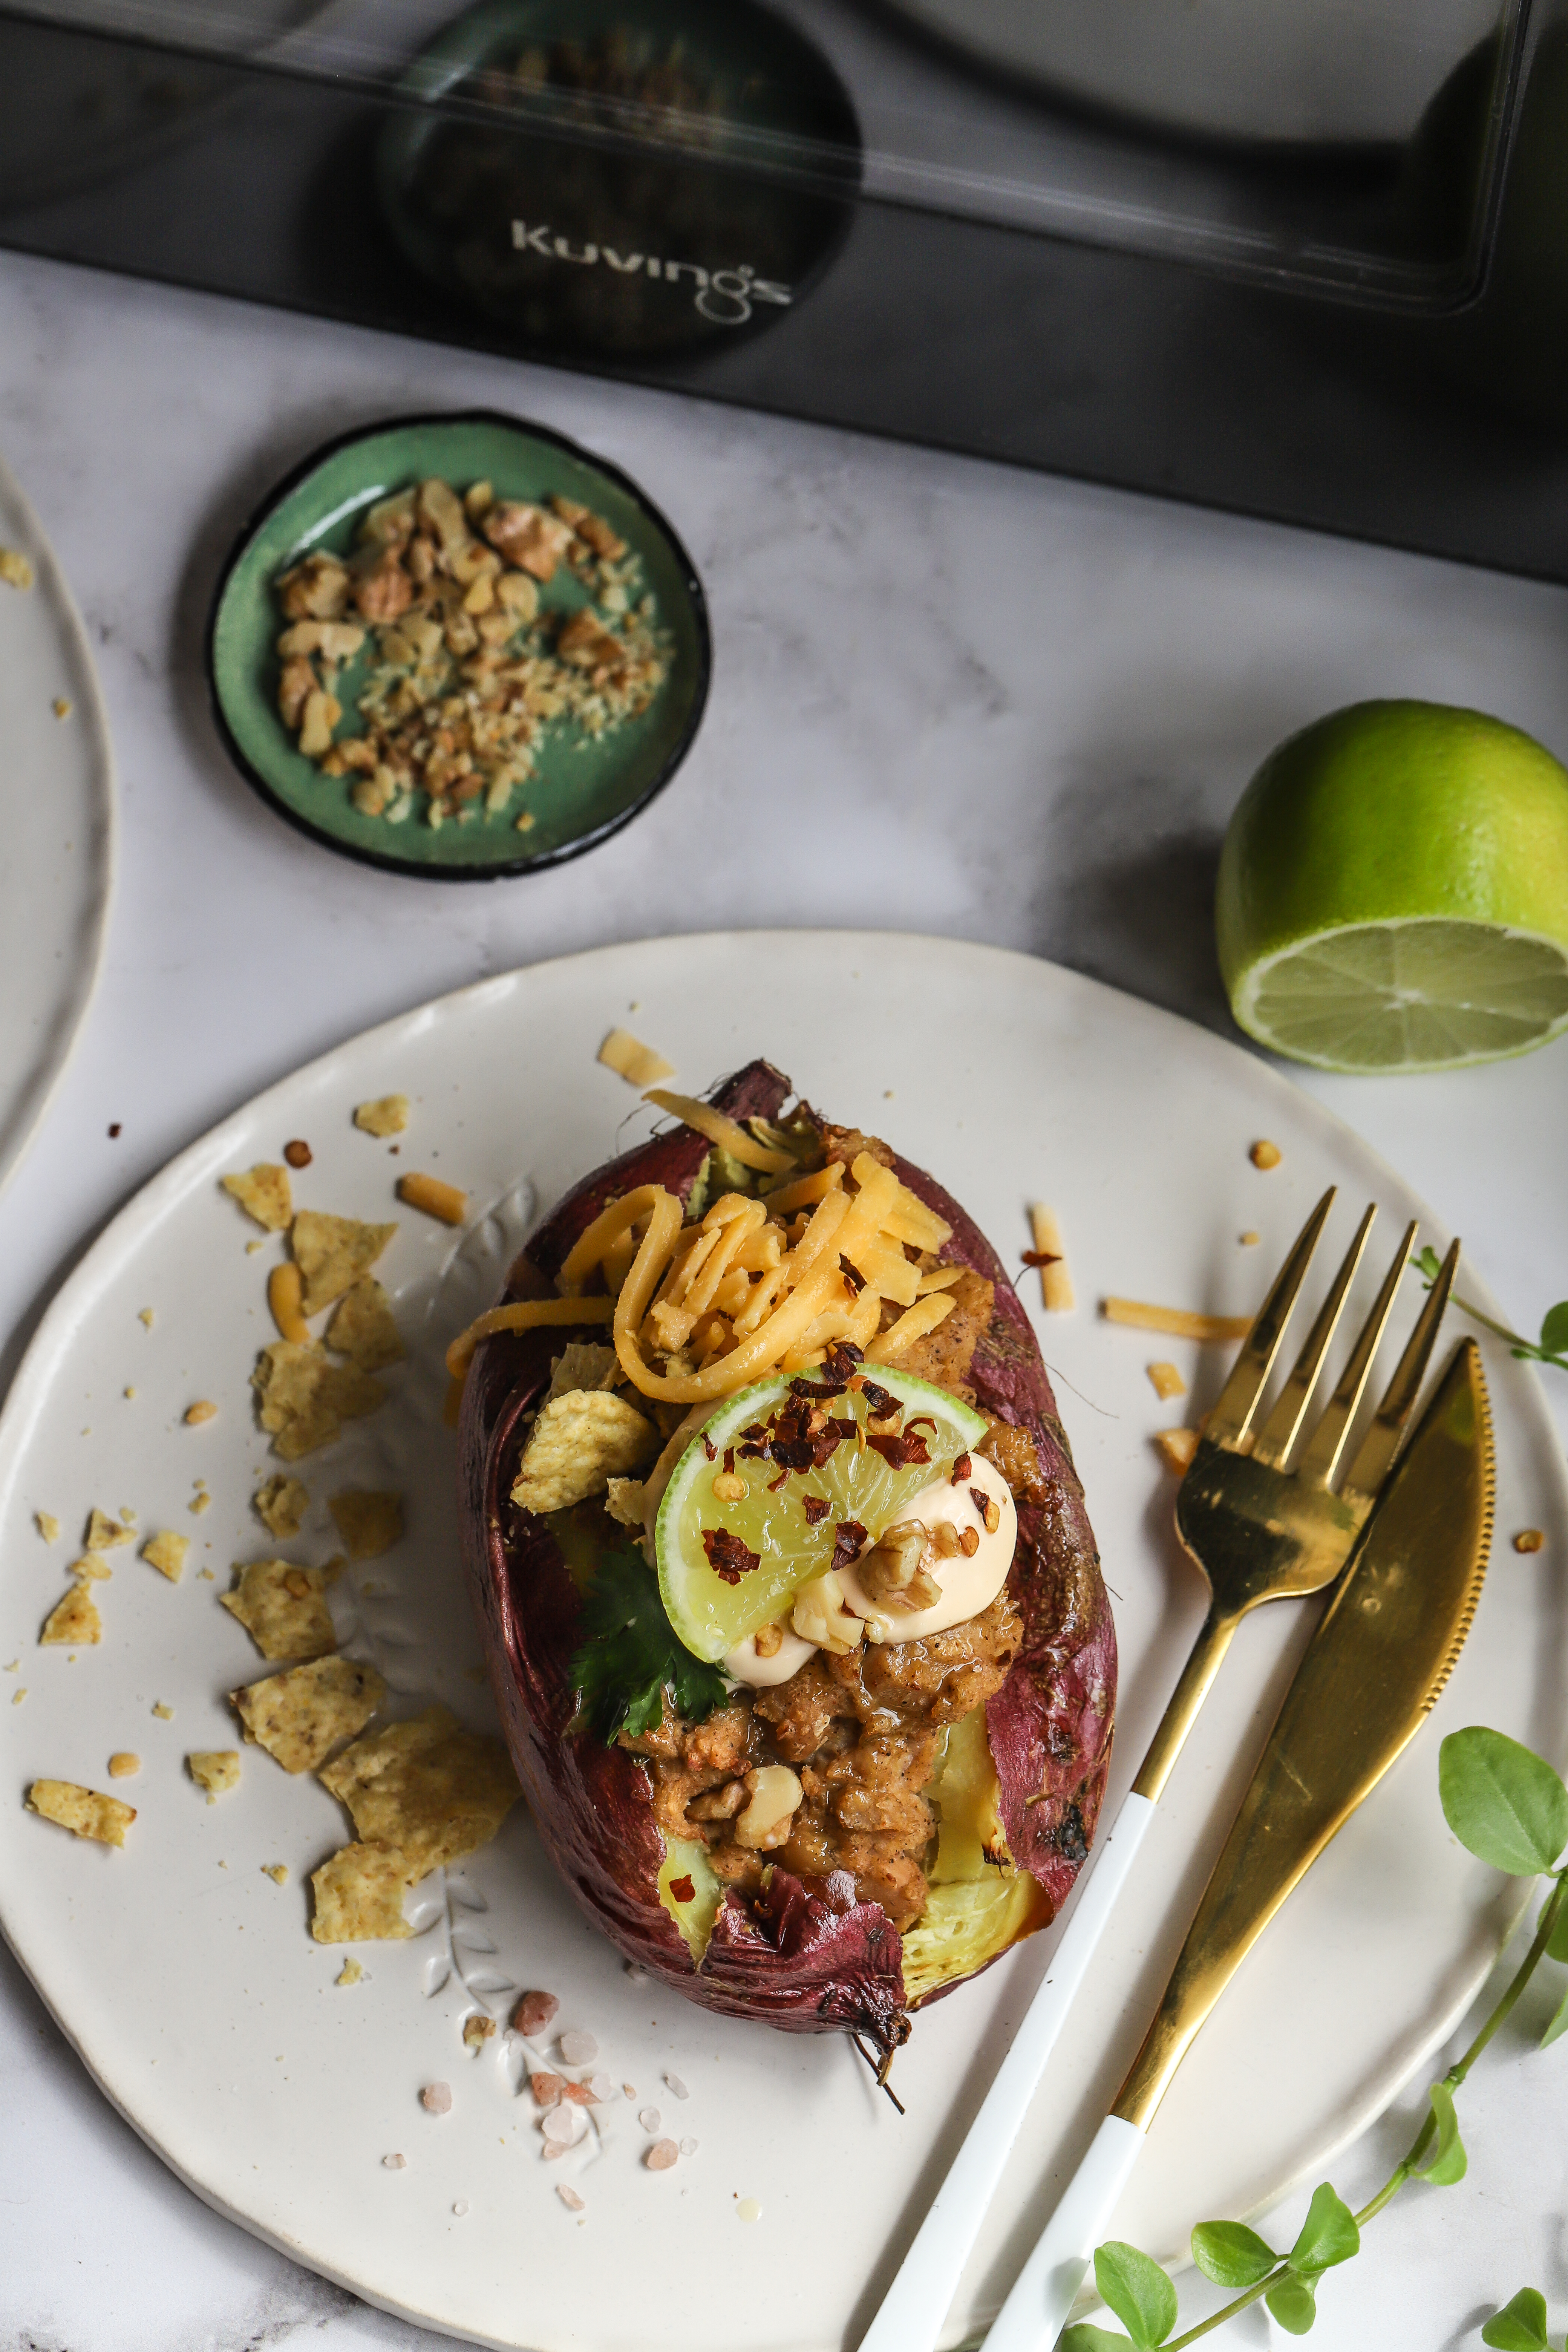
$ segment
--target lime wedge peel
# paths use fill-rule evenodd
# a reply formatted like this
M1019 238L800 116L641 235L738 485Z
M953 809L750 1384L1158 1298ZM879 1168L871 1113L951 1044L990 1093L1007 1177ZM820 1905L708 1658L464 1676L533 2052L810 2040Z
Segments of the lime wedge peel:
M775 1375L724 1401L683 1453L662 1499L655 1527L656 1557L664 1604L679 1640L700 1659L715 1663L757 1629L778 1616L794 1592L828 1570L839 1520L858 1520L873 1542L904 1513L910 1498L949 1471L956 1456L977 1446L987 1432L985 1419L946 1391L891 1366L875 1366L866 1375L899 1400L904 1417L929 1416L935 1428L921 1425L929 1460L895 1468L873 1447L845 1437L820 1467L788 1474L774 1493L767 1488L780 1475L773 1462L739 1457L744 1432L792 1401L790 1381ZM711 1567L701 1538L717 1530L732 1535L758 1562L731 1582ZM831 1416L867 1426L864 1392L852 1390L822 1400ZM734 1448L732 1472L746 1481L746 1496L731 1501L714 1495L713 1481ZM802 1506L808 1496L827 1507L813 1526Z
M1410 919L1339 927L1311 935L1250 966L1237 989L1232 1006L1240 1026L1271 1050L1327 1070L1355 1074L1434 1071L1461 1067L1528 1052L1568 1030L1568 953L1557 940L1515 929L1454 918Z

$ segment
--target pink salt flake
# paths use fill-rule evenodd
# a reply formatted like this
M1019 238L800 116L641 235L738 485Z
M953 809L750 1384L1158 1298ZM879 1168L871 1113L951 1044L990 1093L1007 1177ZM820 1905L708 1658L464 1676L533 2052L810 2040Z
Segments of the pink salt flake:
M661 2118L660 2112L657 2107L649 2106L639 2111L638 2122L645 2130L651 2134L657 2134L659 2128Z
M562 2202L573 2212L583 2212L585 2209L584 2200L575 2189L565 2184L560 2184L556 2192Z
M530 1990L521 1994L513 2011L511 2021L512 2028L530 2039L537 2039L545 2032L558 2012L559 2001L555 1996L541 1990Z
M687 2086L679 2077L671 2073L667 2073L663 2078L666 2085L673 2096L684 2102L689 2095Z
M586 2085L594 2099L601 2104L609 2102L615 2095L615 2085L608 2074L599 2071L588 2077Z
M384 2156L382 2161L384 2168L393 2170L405 2168L406 2158L402 2153L393 2153Z
M449 2085L442 2081L425 2085L419 2094L421 2104L426 2110L434 2115L448 2114L452 2106L452 2094Z
M587 2134L587 2119L580 2107L563 2104L549 2111L543 2117L541 2127L545 2142L563 2147L574 2146Z
M542 2108L552 2108L558 2105L569 2087L564 2078L552 2072L531 2072L529 2077L531 2093L536 2104Z
M568 2031L560 2036L557 2046L562 2059L567 2064L576 2066L589 2065L598 2056L598 2045L594 2036L583 2031Z
M577 2105L587 2105L597 2103L597 2095L591 2082L579 2082L568 2080L563 2082L562 2095L564 2100Z
M670 2169L677 2162L679 2152L676 2141L667 2137L655 2141L645 2153L644 2161L646 2168L652 2170Z
M682 2156L689 2158L697 2152L699 2144L695 2137L686 2137L679 2143L679 2151Z
M543 2160L553 2160L561 2158L569 2152L565 2143L554 2143L546 2141L542 2148L542 2157Z

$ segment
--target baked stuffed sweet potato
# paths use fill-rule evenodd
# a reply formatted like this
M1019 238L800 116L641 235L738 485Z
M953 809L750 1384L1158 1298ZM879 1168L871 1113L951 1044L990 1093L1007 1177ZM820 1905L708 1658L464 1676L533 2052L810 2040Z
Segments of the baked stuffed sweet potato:
M1106 1782L1117 1686L1115 1633L1080 1489L1030 1324L993 1249L940 1185L881 1145L796 1103L783 1075L756 1061L696 1105L672 1099L681 1122L588 1177L555 1209L511 1268L503 1301L452 1352L465 1382L460 1417L460 1504L466 1567L508 1739L542 1839L578 1903L630 1958L707 2007L795 2031L847 2030L889 2057L918 2010L1055 1916L1088 1853Z

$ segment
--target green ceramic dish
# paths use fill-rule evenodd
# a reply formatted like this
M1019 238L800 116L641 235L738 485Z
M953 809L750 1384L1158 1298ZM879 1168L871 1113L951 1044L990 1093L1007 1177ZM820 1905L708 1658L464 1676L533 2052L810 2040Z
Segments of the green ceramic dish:
M490 879L555 864L595 846L631 820L668 782L694 739L707 696L711 649L703 593L689 557L666 520L625 475L559 436L489 411L394 418L330 442L288 477L247 526L221 578L208 630L207 671L217 726L242 774L286 820L327 847L395 872L438 879ZM570 727L546 735L526 795L536 823L525 835L515 829L516 809L432 829L417 813L398 825L355 810L345 780L324 777L299 751L278 714L276 639L283 624L272 590L277 575L312 549L348 553L365 509L390 493L435 475L458 488L487 478L501 499L574 498L602 515L637 554L672 648L668 680L644 715L594 740ZM546 604L573 609L586 599L563 566L544 593ZM364 657L343 669L340 698L350 709Z

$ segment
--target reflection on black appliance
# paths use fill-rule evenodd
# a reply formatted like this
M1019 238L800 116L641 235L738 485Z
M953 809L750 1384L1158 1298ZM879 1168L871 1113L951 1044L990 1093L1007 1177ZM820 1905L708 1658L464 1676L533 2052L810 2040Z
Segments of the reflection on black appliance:
M860 138L849 96L816 47L752 0L600 0L598 7L558 0L495 0L459 20L419 62L408 87L424 103L389 121L379 154L383 204L399 245L422 270L533 346L611 359L688 355L766 326L797 304L845 239L859 180Z

